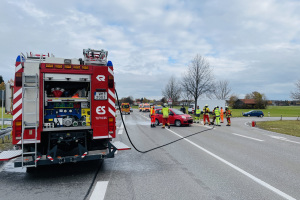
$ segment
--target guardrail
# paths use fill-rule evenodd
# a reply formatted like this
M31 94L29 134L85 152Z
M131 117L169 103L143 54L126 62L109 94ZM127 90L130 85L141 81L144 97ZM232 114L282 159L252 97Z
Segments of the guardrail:
M1 129L0 132L0 143L9 143L11 139L11 132L12 128L8 128L4 129Z

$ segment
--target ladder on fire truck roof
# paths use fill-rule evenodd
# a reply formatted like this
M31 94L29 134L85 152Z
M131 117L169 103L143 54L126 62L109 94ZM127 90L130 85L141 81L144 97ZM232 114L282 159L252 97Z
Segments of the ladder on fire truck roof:
M83 49L84 61L87 64L91 64L106 65L107 63L107 61L108 51L102 50L104 49L98 50L96 50L88 48L89 49Z
M37 158L37 139L38 117L38 98L39 84L38 75L25 75L25 73L23 73L22 82L22 92L23 96L22 101L22 123L23 121L22 128L21 142L22 148L22 169L25 165L25 167L35 167L37 166L37 162L35 162ZM24 143L27 144L26 138L24 141L24 135L25 129L30 129L31 132L33 128L34 130L34 147L31 147L27 152L23 152L25 151L24 147ZM31 96L31 98L27 98L26 93L30 90L36 91L35 92L35 96ZM29 123L25 121L25 116L27 115L31 117L31 119L35 119L34 123ZM26 156L32 156L32 159L34 163L33 165L32 162L24 162L24 157L28 157ZM29 105L32 104L30 105L36 108L31 112L26 111L25 107ZM31 140L30 143L32 143Z

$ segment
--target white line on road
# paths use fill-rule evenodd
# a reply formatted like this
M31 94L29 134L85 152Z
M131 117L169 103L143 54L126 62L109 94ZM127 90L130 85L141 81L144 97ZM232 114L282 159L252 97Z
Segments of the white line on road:
M300 144L300 142L293 141L288 139L284 137L279 136L267 135L275 139L278 139L284 141L293 143Z
M250 137L238 134L234 133L231 134L235 135L246 138L258 141L262 142L265 140L262 140Z
M198 148L210 155L227 165L238 171L266 188L267 188L279 195L286 199L291 200L296 200L296 199L283 192L267 183L254 176L240 168L236 166L222 158L200 146L193 142L185 138L183 139L188 142ZM169 129L165 129L167 130L178 136L178 137L182 138L184 137L180 135L173 131Z
M98 181L96 185L90 198L90 200L102 200L104 199L108 184L108 181Z
M118 133L119 135L123 133L124 126L122 120L121 121L121 125L120 125ZM125 115L123 115L123 120L125 124Z

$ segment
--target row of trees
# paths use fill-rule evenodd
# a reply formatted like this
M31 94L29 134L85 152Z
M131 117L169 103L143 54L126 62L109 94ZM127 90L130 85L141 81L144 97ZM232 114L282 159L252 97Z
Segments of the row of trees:
M219 99L224 100L228 99L231 91L231 89L229 85L229 81L225 80L220 80L216 82L213 74L212 69L208 61L202 56L197 54L195 58L191 62L187 70L183 75L182 79L180 81L176 80L173 76L169 79L169 81L165 87L162 91L162 95L168 99L170 98L174 101L178 101L180 98L188 100L193 100L197 107L197 100L201 95L206 94L208 98L213 99Z

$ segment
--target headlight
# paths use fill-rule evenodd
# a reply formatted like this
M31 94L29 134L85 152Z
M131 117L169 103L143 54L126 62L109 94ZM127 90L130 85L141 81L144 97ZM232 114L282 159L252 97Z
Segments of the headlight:
M184 119L186 119L186 117L184 116L181 117Z

